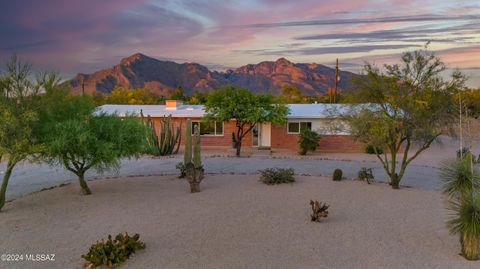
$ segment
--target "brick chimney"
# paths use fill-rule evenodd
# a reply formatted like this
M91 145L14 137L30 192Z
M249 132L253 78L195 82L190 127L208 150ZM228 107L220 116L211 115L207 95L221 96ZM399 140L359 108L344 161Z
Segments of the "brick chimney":
M166 109L169 110L178 110L176 109L183 105L183 102L178 100L166 100Z

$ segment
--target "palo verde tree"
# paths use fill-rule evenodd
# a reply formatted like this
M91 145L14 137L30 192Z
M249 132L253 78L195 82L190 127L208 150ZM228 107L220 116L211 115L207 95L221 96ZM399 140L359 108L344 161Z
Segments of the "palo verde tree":
M43 146L39 137L38 129L39 123L39 101L41 92L46 89L54 87L58 84L58 77L52 73L47 73L37 74L36 79L32 79L31 65L27 63L22 63L14 55L6 65L6 69L0 75L0 156L7 161L7 166L3 176L2 184L0 190L0 210L5 205L6 192L10 178L15 167L19 162L31 157L43 150Z
M441 135L447 133L455 121L455 106L452 96L455 91L464 86L465 78L461 73L455 72L449 81L444 80L440 74L445 68L444 63L426 48L404 53L401 59L401 64L384 65L384 72L368 63L365 67L366 75L356 81L357 101L370 103L352 110L349 116L352 131L361 141L374 146L376 155L382 164L390 180L392 188L398 188L407 167L419 154L428 148ZM377 151L377 148L384 149L383 154Z
M85 179L85 173L92 168L100 173L106 171L119 169L121 157L137 157L145 150L146 136L146 129L140 121L130 117L120 118L116 116L96 112L92 100L86 96L73 96L60 93L52 93L56 97L49 100L59 102L59 98L63 101L46 114L48 119L45 124L45 147L44 158L52 165L60 165L77 176L83 193L87 195L92 193Z
M286 117L289 111L287 106L279 103L275 104L272 94L254 94L247 89L230 86L226 86L209 94L205 106L207 120L214 120L224 122L234 120L237 129L234 135L236 152L236 156L240 156L242 140L258 123L269 122L276 124L280 124L286 122Z

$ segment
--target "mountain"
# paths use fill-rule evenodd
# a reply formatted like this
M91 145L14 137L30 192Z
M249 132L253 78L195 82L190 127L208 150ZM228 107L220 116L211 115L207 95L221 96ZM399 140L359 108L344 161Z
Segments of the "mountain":
M236 69L223 72L211 71L205 66L195 63L177 63L170 61L162 61L137 53L121 60L118 65L89 74L78 74L68 82L75 92L84 92L90 94L95 92L110 93L115 87L136 88L148 88L157 93L167 95L168 91L181 86L188 95L197 90L202 92L211 90L226 84L231 84L247 88L255 92L269 92L277 94L284 83L297 86L301 89L303 94L312 96L326 93L333 83L335 70L326 66L318 64L293 63L284 58L273 61L266 61L256 64L249 64ZM350 72L340 71L339 91L348 87L349 80L357 75Z

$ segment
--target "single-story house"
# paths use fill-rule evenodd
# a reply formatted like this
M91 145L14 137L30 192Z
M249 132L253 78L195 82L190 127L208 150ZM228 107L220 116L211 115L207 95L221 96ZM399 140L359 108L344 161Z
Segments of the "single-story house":
M284 149L298 151L298 142L300 131L305 128L313 130L321 134L319 152L359 152L364 150L364 145L349 134L348 125L338 117L336 112L346 111L350 106L343 104L288 104L290 111L287 117L287 124L277 125L269 123L262 123L255 127L242 141L242 148L275 149ZM119 116L134 115L139 117L142 113L152 119L157 132L160 132L160 119L170 116L174 126L180 126L184 132L187 118L191 119L193 125L200 124L202 147L232 147L232 132L236 132L235 121L223 122L213 122L207 123L202 121L205 111L203 105L188 105L176 100L167 100L165 105L101 105L98 111Z

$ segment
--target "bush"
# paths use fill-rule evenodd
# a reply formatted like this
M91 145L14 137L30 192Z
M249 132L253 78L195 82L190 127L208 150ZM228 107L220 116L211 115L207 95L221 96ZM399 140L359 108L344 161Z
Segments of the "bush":
M480 163L480 154L477 159L476 157L475 159L475 155L471 152L469 148L463 147L462 150L457 150L456 154L458 159L464 158L468 155L471 154L472 156L472 162L475 163Z
M115 265L118 265L124 262L133 254L137 251L146 248L145 244L139 240L139 234L135 234L132 238L127 233L123 234L119 233L112 241L112 236L108 234L108 239L105 243L103 239L99 242L98 241L90 247L89 252L85 255L80 256L86 260L85 267L88 267L94 269L103 265L108 266L106 267L111 268Z
M375 154L375 149L376 149L378 154L383 154L383 149L370 144L366 146L365 151L366 153L371 154Z
M319 144L320 136L317 132L307 129L305 129L300 132L299 145L300 148L299 153L301 155L305 155L309 151L314 151L318 148Z
M343 175L343 171L340 169L335 169L333 175L333 180L335 181L339 181L341 180Z
M268 185L280 184L285 183L291 183L295 182L294 175L294 169L292 168L268 168L263 170L259 170L260 174L261 174L260 179L260 181Z
M367 181L368 185L369 184L373 181L374 177L373 173L372 168L368 168L362 167L358 173L358 179L362 181Z
M327 203L318 202L316 199L315 201L311 200L310 199L310 203L312 211L311 217L311 221L316 222L320 222L321 220L321 218L327 218L328 216L328 211L329 205L325 204Z
M176 169L180 170L180 173L179 178L184 178L186 175L186 167L184 163L182 162L180 162L176 164Z

